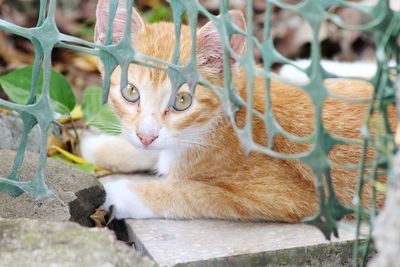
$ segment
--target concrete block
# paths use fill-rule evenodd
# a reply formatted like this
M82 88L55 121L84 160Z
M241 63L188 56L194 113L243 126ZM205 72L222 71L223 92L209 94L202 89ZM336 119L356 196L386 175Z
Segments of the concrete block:
M46 198L38 201L31 200L26 194L14 198L0 191L0 216L4 218L26 218L41 219L53 221L62 221L71 220L87 226L94 225L89 217L98 207L104 203L105 197L105 191L98 179L71 166L61 161L49 158L47 161L46 172L46 182L49 188L60 200L53 197ZM39 154L28 152L21 169L21 180L30 179L36 171L39 161ZM0 176L5 176L9 174L15 157L15 151L5 150L0 150Z
M0 266L31 267L80 267L85 266L108 267L157 267L154 263L147 258L143 258L135 251L122 242L117 241L113 233L105 229L82 227L75 223L67 222L53 222L41 220L27 219L4 219L0 218Z
M175 220L164 220L127 220L128 225L132 228L136 248L142 253L148 256L161 266L282 266L351 266L353 231L340 229L339 232L340 238L327 241L318 229L311 226L300 224L266 223L250 223L215 220L189 220L185 221Z

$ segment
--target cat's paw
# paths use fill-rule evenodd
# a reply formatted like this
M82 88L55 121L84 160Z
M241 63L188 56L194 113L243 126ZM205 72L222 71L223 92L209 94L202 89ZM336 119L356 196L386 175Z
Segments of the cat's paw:
M105 189L106 193L106 200L103 206L108 209L112 205L114 205L116 210L115 215L116 219L133 218L141 219L146 218L151 218L155 216L153 212L144 202L137 193L134 188L135 182L131 180L125 179L103 179L99 181L101 181Z
M82 157L87 161L93 163L98 167L112 171L114 173L130 173L140 171L150 170L153 169L158 158L158 155L144 152L136 150L130 142L121 136L114 136L103 134L94 134L86 133L81 139L80 148Z

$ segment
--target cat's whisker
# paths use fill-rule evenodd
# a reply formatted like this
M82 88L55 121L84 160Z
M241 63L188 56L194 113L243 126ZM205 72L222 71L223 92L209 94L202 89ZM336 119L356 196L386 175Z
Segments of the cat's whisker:
M87 123L92 124L102 124L106 125L115 126L120 128L121 126L120 124L112 123L114 122L104 121L96 121L92 120Z
M114 128L121 128L121 127L117 125L104 123L96 122L90 122L92 123L88 123L94 125L99 125L108 126Z
M108 130L110 130L121 131L121 127L118 125L112 123L98 122L97 122L92 121L87 123L90 125L96 127L103 127L107 129Z
M116 128L112 128L102 125L94 125L92 126L104 129L111 131L120 132L120 129Z

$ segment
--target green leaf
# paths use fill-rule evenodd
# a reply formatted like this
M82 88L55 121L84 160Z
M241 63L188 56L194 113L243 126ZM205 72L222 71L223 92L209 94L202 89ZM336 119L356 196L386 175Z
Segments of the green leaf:
M32 71L33 67L25 67L14 71L0 77L0 84L4 91L11 100L19 104L26 104L29 98L32 85ZM57 72L53 71L51 72L50 89L50 96L55 111L63 115L68 115L76 105L76 100L70 85L64 76ZM43 71L40 71L40 74L38 82L38 93L41 94L43 85Z
M96 166L95 165L91 163L86 163L88 164L77 164L73 165L75 166L81 170L87 173L94 174L96 169Z
M80 23L77 25L75 29L73 29L73 34L76 35L93 38L95 30L94 31L95 20L93 19L88 18L86 19L85 19Z
M85 162L86 163L79 163L75 162L69 158L62 154L55 154L50 157L54 159L60 160L69 164L85 172L90 174L94 174L96 170L96 166L94 164Z
M86 88L84 94L82 104L82 108L83 116L87 124L97 128L101 130L102 132L110 134L121 134L121 128L120 123L114 112L110 108L107 104L103 105L102 102L102 88L95 86L91 86Z
M91 117L92 118L98 113L102 106L102 91L100 87L94 86L89 86L84 90L84 94L82 104L82 108L83 116L86 121L89 121Z
M165 6L159 6L154 8L153 8L148 12L147 12L143 15L146 21L150 23L153 23L161 21L172 21L172 13L171 9Z

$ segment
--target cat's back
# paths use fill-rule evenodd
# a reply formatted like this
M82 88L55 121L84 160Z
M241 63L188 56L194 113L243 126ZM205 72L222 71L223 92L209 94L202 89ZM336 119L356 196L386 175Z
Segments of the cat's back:
M373 95L373 86L369 83L363 80L345 79L327 79L324 84L328 92L320 110L314 104L310 95L301 88L297 88L275 80L271 80L269 84L270 100L271 105L266 105L266 88L267 84L264 78L254 77L253 100L253 108L261 114L265 114L267 108L272 110L273 118L281 126L283 130L293 135L303 137L311 135L315 128L315 121L321 113L324 128L333 135L349 138L361 138L361 130L367 114L368 106L368 101ZM292 153L304 152L310 146L306 144L300 145L285 138L281 135L277 135L276 149L283 152L294 152ZM265 123L255 115L253 115L253 137L258 144L266 145L266 137ZM246 83L247 79L245 73L240 73L235 80L236 87L243 99L247 101L247 90ZM236 120L240 126L244 125L246 118L246 108L242 107L237 114ZM394 110L391 106L389 109L389 116L392 127L395 127L395 114ZM321 88L311 88L317 94Z
M275 118L283 128L290 133L300 136L305 136L311 134L314 130L315 120L320 112L325 127L334 134L344 135L346 137L359 137L359 130L366 115L368 105L368 101L373 95L373 88L371 84L362 80L338 79L328 79L323 83L327 91L320 110L316 103L325 96L321 92L322 88L317 87L315 88L311 87L312 92L307 92L301 88L288 85L279 81L271 81L270 86L270 98L271 108ZM254 108L264 114L266 97L265 98L266 86L265 79L256 77L254 91ZM311 94L317 95L314 103ZM349 132L349 128L354 130Z

